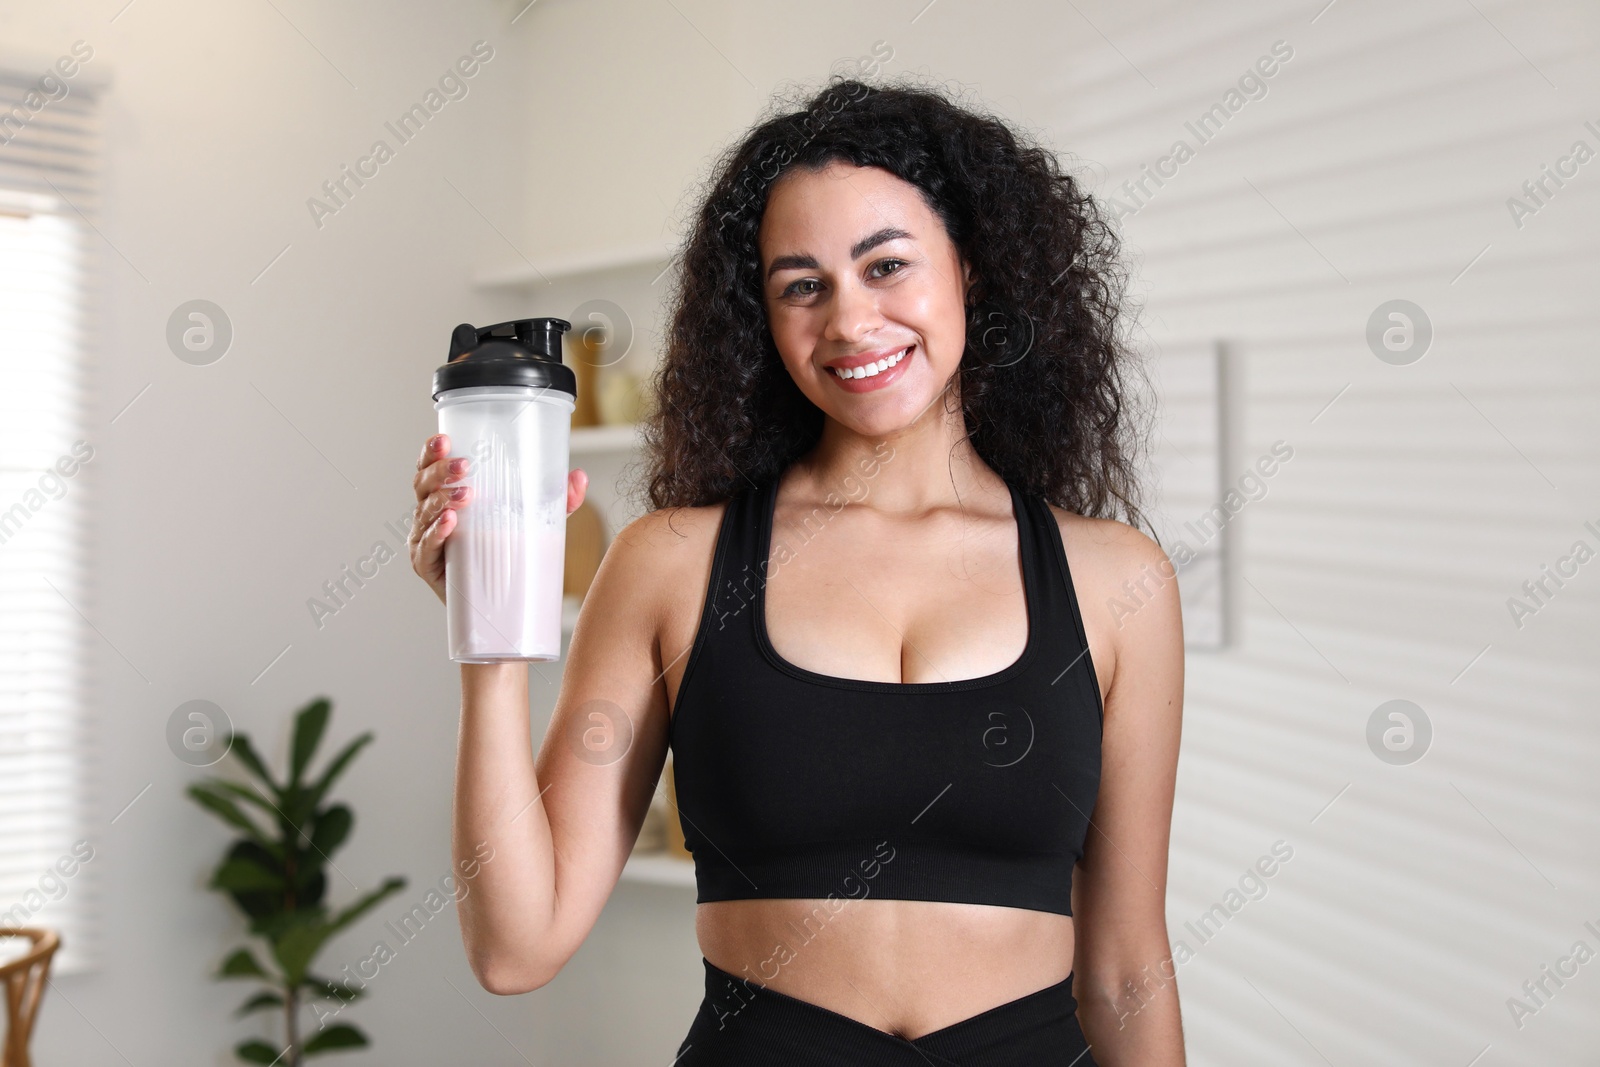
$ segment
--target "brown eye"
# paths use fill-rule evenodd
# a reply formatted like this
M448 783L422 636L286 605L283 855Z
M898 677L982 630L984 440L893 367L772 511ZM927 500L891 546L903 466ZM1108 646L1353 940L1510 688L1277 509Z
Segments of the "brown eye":
M886 259L880 261L874 265L874 269L890 265L894 265L898 267L905 265L905 261L894 259ZM886 276L880 274L879 277ZM888 273L894 273L893 270Z

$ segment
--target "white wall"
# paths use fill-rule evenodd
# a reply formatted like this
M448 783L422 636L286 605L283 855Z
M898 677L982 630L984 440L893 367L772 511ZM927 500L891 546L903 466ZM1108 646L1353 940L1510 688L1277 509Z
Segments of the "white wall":
M224 835L181 794L195 774L165 750L166 715L185 699L212 698L281 759L286 715L319 692L335 698L334 739L378 731L342 788L360 821L338 866L363 888L404 872L413 886L327 952L340 963L366 953L384 921L446 871L456 695L436 601L398 559L318 632L304 602L409 509L409 471L432 422L425 386L453 323L568 310L566 292L478 293L465 281L476 268L670 240L709 161L781 86L888 43L902 69L948 78L1090 167L1106 196L1156 158L1278 38L1295 56L1127 225L1150 348L1227 339L1242 369L1233 463L1238 472L1281 438L1296 455L1238 518L1237 647L1191 658L1168 900L1174 939L1280 838L1295 856L1180 973L1191 1064L1471 1062L1575 1064L1590 1047L1600 981L1587 967L1519 1031L1505 1002L1599 922L1592 644L1600 577L1586 568L1519 631L1505 603L1597 521L1594 338L1600 174L1592 163L1519 231L1504 202L1600 119L1594 13L1579 3L1221 4L807 5L540 2L508 26L522 4L165 6L142 0L118 14L119 3L0 7L5 43L52 57L81 37L114 74L107 114L105 324L97 387L97 627L150 681L98 646L99 801L107 819L150 781L155 787L102 836L107 907L104 970L57 980L34 1042L40 1063L229 1062L225 1049L250 1030L226 1016L243 992L204 977L240 929L224 901L201 888ZM405 948L355 1015L379 1043L348 1063L669 1063L700 994L689 892L624 884L572 966L539 994L500 1000L475 988L451 917ZM478 38L497 50L472 87L319 231L303 203ZM207 369L180 364L162 341L171 308L196 296L222 304L237 328L234 351ZM1404 368L1376 360L1362 337L1372 309L1398 296L1424 306L1437 330L1428 356ZM1434 723L1433 751L1410 768L1380 763L1363 740L1370 713L1395 696L1420 703ZM554 693L535 682L535 738Z

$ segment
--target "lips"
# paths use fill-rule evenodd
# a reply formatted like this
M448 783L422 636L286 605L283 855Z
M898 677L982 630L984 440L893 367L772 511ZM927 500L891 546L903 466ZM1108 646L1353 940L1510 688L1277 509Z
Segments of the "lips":
M870 377L883 372L895 365L908 354L915 345L908 345L898 349L869 353L843 359L827 365L827 369L841 380L847 377L859 378Z
M916 352L918 346L911 344L899 349L868 353L839 360L825 368L830 379L843 390L856 393L872 391L886 387L899 377Z

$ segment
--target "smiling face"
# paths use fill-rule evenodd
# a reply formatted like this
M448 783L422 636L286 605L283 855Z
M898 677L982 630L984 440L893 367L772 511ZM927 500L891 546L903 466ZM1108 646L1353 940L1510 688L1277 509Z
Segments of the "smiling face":
M783 175L772 188L758 232L765 309L770 330L784 364L802 392L826 414L859 434L878 435L904 429L930 408L955 373L966 344L966 300L972 277L941 221L915 186L882 169L835 161L816 171L796 168Z

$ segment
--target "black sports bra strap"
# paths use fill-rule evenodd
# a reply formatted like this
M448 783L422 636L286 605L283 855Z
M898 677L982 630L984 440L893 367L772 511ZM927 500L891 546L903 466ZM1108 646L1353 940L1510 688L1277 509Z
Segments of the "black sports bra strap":
M761 575L756 571L756 540L762 486L748 486L729 498L721 522L702 628L721 633L734 625L735 621L747 622Z

